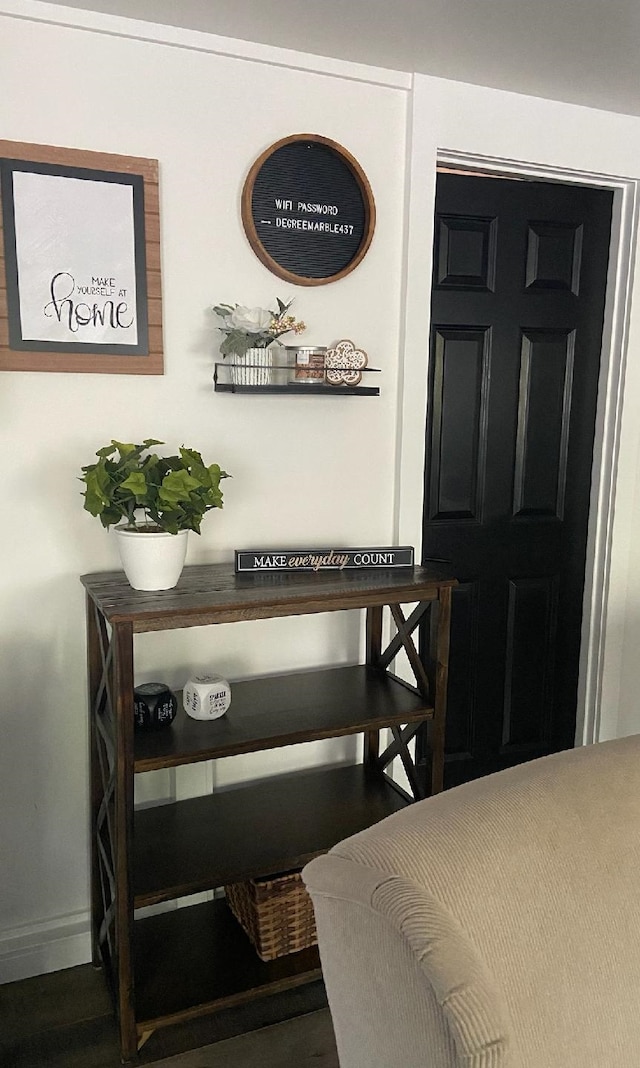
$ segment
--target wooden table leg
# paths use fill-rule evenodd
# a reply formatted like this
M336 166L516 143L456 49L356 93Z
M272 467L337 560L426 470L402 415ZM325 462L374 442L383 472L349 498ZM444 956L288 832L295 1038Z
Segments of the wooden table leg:
M383 609L382 605L367 608L366 615L366 663L372 666L379 666L381 657ZM379 753L380 736L378 730L364 732L364 763L373 766L377 766Z
M439 592L439 597L435 654L435 677L434 716L431 726L430 737L431 759L431 794L440 793L444 786L444 768L446 713L449 653L451 602L451 587L442 587Z

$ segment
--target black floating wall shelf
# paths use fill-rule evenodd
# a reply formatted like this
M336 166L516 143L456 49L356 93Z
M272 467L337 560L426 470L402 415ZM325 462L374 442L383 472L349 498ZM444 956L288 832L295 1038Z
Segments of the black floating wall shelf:
M372 385L351 385L343 384L335 385L327 382L324 378L313 381L297 381L292 377L294 369L290 366L273 365L266 368L224 361L215 363L214 376L214 391L219 392L242 394L261 394L345 396L380 396L380 388ZM362 371L363 375L381 373L379 368L364 367ZM254 376L250 375L251 369L256 372ZM236 376L235 371L241 372Z

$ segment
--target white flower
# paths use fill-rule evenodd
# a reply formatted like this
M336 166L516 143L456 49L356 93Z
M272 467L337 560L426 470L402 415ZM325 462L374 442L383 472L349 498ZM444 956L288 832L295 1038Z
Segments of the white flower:
M258 308L250 308L239 306L234 309L229 317L229 321L233 328L249 333L260 333L268 328L271 322L272 316L269 311Z

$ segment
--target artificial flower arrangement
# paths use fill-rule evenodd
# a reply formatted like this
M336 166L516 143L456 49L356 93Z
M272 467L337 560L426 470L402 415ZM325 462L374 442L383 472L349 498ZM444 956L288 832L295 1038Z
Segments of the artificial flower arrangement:
M230 355L243 358L250 348L266 348L285 334L292 331L296 336L306 329L305 323L288 314L293 298L286 303L277 298L277 310L247 307L239 305L219 304L212 309L224 322L219 328L224 335L220 348L223 357Z
M176 455L161 457L151 450L153 446L165 444L157 439L145 439L141 444L123 443L116 440L96 452L99 461L83 467L80 480L86 484L84 507L92 515L100 518L103 527L107 528L125 520L125 529L132 531L177 533L182 530L192 530L199 534L202 519L211 509L224 507L220 481L230 476L216 464L206 465L200 453L193 449L181 447Z

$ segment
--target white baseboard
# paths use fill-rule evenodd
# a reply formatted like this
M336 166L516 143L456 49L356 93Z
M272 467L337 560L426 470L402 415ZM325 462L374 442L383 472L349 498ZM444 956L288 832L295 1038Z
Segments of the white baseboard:
M79 911L37 923L7 929L0 932L0 983L6 983L90 962L91 952L90 917L88 911Z

